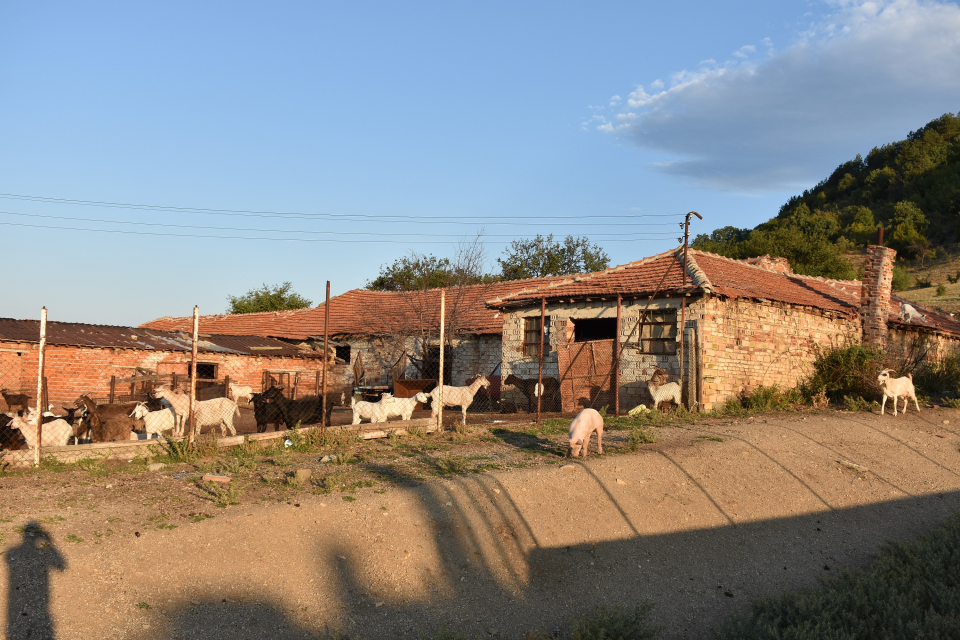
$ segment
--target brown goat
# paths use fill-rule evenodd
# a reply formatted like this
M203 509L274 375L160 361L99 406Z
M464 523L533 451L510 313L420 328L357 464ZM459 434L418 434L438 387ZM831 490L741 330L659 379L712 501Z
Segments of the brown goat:
M131 439L129 438L118 438L113 435L115 431L122 432L125 427L112 426L105 430L104 423L115 418L127 418L132 423L126 433L127 437L136 421L129 417L136 407L136 402L129 403L97 405L88 395L81 395L75 404L86 409L88 415L85 420L91 429L93 442L104 442L119 439Z
M134 440L138 438L133 432L141 421L128 416L121 415L110 417L100 422L92 427L92 442L105 442L129 440Z
M4 399L9 411L14 411L13 406L16 405L23 411L27 410L30 396L26 394L13 392L6 389L0 389L0 394Z

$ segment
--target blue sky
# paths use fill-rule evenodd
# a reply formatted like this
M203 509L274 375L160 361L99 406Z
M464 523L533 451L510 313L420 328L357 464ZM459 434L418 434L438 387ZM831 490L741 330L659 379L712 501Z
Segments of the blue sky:
M413 250L449 255L457 238L484 229L490 266L510 239L549 233L587 235L605 248L617 264L674 247L676 227L629 226L673 219L635 217L700 211L695 233L726 225L752 226L773 216L785 199L824 178L840 163L960 107L960 8L954 3L902 1L880 2L464 3L180 3L0 3L0 192L47 198L255 212L303 212L302 217L88 206L0 197L0 234L19 259L8 264L0 317L37 317L45 304L54 320L133 325L159 316L223 312L227 295L286 280L316 304L329 278L334 294L365 285L388 262ZM232 239L238 236L326 239L318 242Z

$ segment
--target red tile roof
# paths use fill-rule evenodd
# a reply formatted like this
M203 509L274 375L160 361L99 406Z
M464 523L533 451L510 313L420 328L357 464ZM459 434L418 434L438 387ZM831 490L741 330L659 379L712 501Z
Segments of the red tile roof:
M424 292L384 292L356 289L330 299L330 335L367 335L419 332L421 321L428 330L436 331L439 324L439 289ZM200 316L200 332L240 335L257 335L296 340L304 340L324 336L324 303L314 308L290 311L244 314L229 314ZM458 332L477 334L502 334L502 319L498 311L487 308L485 300L562 279L562 276L535 279L519 280L447 289L445 304L447 324L456 320ZM145 323L140 327L188 332L192 327L192 317L165 317Z
M658 290L667 295L682 290L711 292L727 297L774 301L832 311L852 318L858 316L861 282L856 280L844 281L787 273L777 259L740 261L697 250L689 250L686 289L683 285L682 250L677 249L595 273L503 282L448 289L446 299L447 323L457 319L458 333L502 334L502 319L498 311L505 308L531 306L545 296L548 300L599 298L621 294L636 296L650 295ZM330 299L330 336L416 333L422 321L425 328L436 332L439 322L439 289L422 293L381 292L357 289ZM296 340L323 336L324 308L322 304L312 309L264 313L200 316L200 328L203 333L264 336ZM960 322L945 314L912 303L926 318L904 324L899 312L900 298L891 297L890 322L960 335ZM140 327L188 332L192 326L192 317L166 317L145 323Z
M736 260L697 250L688 250L687 290L701 290L728 297L775 301L833 311L849 317L858 316L862 283L857 280L845 281L787 273L776 259L766 261L750 260ZM677 249L599 272L566 277L538 287L508 294L488 301L490 308L504 308L530 306L545 297L549 300L600 298L624 294L637 296L654 294L657 290L666 295L684 290L681 267L683 250ZM895 324L944 332L960 336L960 322L948 315L914 304L926 319L904 323L900 314L900 299L892 295L889 321Z

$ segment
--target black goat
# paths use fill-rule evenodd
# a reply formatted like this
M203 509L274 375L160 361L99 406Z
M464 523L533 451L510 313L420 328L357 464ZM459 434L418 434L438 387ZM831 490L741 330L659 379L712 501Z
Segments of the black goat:
M532 412L536 410L536 396L535 391L537 383L537 378L526 379L510 374L503 380L503 384L507 386L513 386L527 397L528 412ZM558 410L558 402L560 386L556 378L549 377L543 377L543 399L541 405L541 409L545 411L553 411Z
M325 424L329 425L333 407L342 404L346 395L347 387L327 390L326 420L321 416L322 410L321 396L309 396L295 400L290 400L283 395L282 387L272 386L262 393L253 394L254 411L258 432L265 432L267 424L274 424L278 426L282 422L287 429L313 424Z

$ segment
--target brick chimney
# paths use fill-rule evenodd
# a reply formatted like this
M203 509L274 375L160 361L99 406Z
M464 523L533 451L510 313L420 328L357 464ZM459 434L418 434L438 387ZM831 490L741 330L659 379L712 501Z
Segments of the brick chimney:
M879 348L885 348L887 337L887 324L892 286L892 276L893 262L896 255L895 250L876 245L869 245L867 249L867 256L864 265L864 273L861 289L860 313L862 326L862 341L864 345Z

